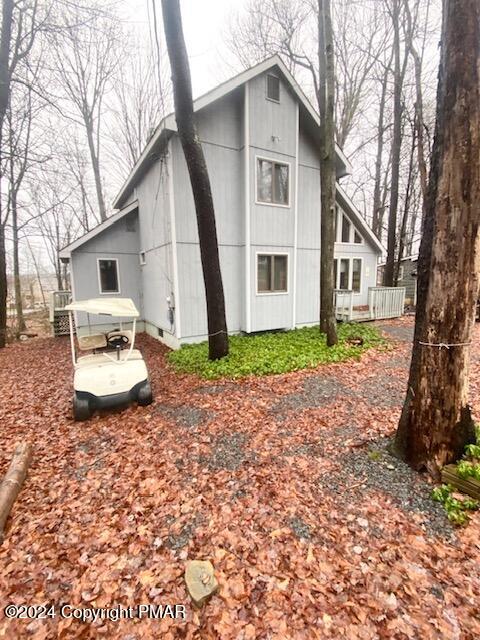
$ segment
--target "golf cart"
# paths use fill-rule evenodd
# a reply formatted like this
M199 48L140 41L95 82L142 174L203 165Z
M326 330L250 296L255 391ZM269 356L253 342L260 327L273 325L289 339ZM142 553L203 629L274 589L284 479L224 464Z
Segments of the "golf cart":
M96 409L122 406L136 400L140 406L152 403L152 392L145 363L140 350L134 349L136 322L139 314L132 300L128 298L99 298L69 303L65 308L69 313L70 338L74 371L74 386L73 411L75 420L87 420ZM119 327L105 333L91 330L90 314L109 316L115 318L130 318L133 322L132 330L124 329L121 321L117 322ZM77 336L78 350L91 352L77 358L74 333L73 315L74 311L87 313L89 331L87 335Z

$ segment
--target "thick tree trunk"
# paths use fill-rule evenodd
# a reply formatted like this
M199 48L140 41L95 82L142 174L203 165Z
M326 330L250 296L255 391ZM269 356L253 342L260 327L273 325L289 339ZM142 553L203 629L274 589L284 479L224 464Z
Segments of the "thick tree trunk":
M11 215L13 243L13 269L14 287L15 299L16 321L16 331L17 337L20 332L27 330L24 318L21 285L19 257L18 219L17 202L17 195L15 191L12 191L11 196Z
M334 256L336 201L336 197L334 103L334 57L333 34L330 6L330 0L318 0L318 26L319 92L318 99L320 115L320 175L321 197L321 257L320 280L320 330L327 335L327 346L334 346L337 342L336 321L333 297L334 289Z
M165 33L172 74L174 94L175 112L179 135L188 168L195 205L201 258L206 296L207 317L209 338L209 357L212 361L228 355L228 338L223 287L219 257L214 208L208 172L201 144L197 132L194 118L190 68L184 39L179 0L162 0L162 8Z
M441 466L457 459L462 453L465 444L474 440L474 429L468 402L468 383L471 339L479 286L480 242L480 6L477 0L444 0L441 55L437 103L437 117L425 219L419 257L418 280L418 300L413 351L407 393L394 444L394 452L416 469L426 468L437 478Z
M88 144L95 184L98 205L100 218L102 222L107 219L105 203L102 186L99 160L98 155L98 151L95 146L94 140L93 125L90 118L84 115L84 119L87 135Z
M25 480L32 455L32 449L30 444L23 443L16 446L11 463L3 481L0 486L0 545L3 540L4 529L8 516Z
M402 138L402 113L401 94L403 81L400 62L400 15L399 0L393 0L392 18L394 33L394 101L393 126L392 155L392 164L390 197L388 223L387 238L387 255L384 274L384 284L387 286L394 286L394 275L398 203L399 187L400 157Z

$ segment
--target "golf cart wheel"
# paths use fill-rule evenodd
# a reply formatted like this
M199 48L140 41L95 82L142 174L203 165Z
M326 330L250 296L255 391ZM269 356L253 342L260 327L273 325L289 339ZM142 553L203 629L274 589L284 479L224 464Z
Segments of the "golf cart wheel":
M91 411L90 406L89 399L84 397L79 397L75 392L73 400L73 412L75 421L83 421L88 419L91 415Z
M137 401L140 406L145 406L151 404L153 400L152 390L151 387L150 382L146 381L140 388L138 392Z

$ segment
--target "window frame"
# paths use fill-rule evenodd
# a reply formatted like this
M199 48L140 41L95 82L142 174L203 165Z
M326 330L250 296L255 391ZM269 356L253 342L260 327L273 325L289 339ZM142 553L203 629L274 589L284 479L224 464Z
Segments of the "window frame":
M340 256L334 257L334 264L337 260L337 270L336 277L334 285L335 290L342 291L347 291L351 290L355 296L360 296L363 292L364 260L363 256ZM340 260L349 260L348 284L347 289L340 289L338 285L340 280L339 263ZM360 289L358 292L353 290L353 260L360 260ZM335 274L335 267L334 272Z
M286 208L291 208L291 164L290 162L260 155L255 155L255 163L254 167L255 177L255 203L256 205ZM288 170L288 200L287 204L272 202L258 200L258 163L260 160L280 165L287 166ZM273 186L274 182L273 171L272 167L272 197L273 195Z
M268 250L264 251L257 251L255 254L255 274L256 292L256 296L265 296L288 295L289 293L290 280L289 275L289 252L269 252ZM266 256L270 257L281 256L286 256L286 290L276 291L259 291L258 286L258 256ZM274 271L272 268L272 278L274 281Z
M266 76L266 86L265 91L266 99L277 104L280 104L280 88L281 84L280 81L280 77L276 75L271 73L267 73ZM269 96L268 89L269 82L268 79L270 77L275 78L278 82L278 99L273 98Z
M102 257L97 259L97 269L98 285L99 295L117 295L121 293L120 271L119 266L119 262L118 258ZM115 262L116 264L117 285L118 291L103 291L102 288L100 264L100 262L105 261Z
M350 245L355 246L359 246L364 245L365 242L362 233L358 229L349 216L344 212L342 208L337 205L338 209L336 212L336 226L335 243L343 246ZM343 217L345 217L349 223L350 227L349 239L347 242L342 241L343 221ZM360 238L360 242L358 243L354 241L356 232Z

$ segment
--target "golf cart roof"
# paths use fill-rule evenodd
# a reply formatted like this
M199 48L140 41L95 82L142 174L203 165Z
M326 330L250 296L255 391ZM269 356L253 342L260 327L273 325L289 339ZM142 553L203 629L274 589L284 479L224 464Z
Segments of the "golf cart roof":
M80 301L75 301L66 306L65 309L71 311L79 311L99 315L108 315L118 317L127 317L138 318L140 315L133 302L130 298L96 298Z

